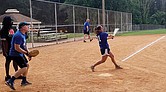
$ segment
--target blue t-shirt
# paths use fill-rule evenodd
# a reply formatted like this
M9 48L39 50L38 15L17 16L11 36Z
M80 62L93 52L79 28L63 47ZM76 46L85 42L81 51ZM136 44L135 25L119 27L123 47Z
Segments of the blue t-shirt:
M105 49L109 48L109 45L107 41L108 34L105 32L99 32L101 33L97 34L97 36L99 43L100 49Z
M10 53L8 54L11 56L23 56L23 54L15 50L14 45L15 44L17 44L21 46L19 47L25 50L26 50L26 43L25 34L21 33L22 32L18 30L13 36L11 43Z
M85 22L84 25L84 31L87 31L87 25L89 29L88 30L89 32L90 26L89 22Z

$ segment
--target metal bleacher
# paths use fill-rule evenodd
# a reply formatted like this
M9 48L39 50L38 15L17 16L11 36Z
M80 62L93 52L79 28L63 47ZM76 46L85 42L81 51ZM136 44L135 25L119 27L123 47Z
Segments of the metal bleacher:
M49 42L59 40L67 39L68 37L68 35L62 32L55 32L57 31L52 28L44 27L43 27L39 29L35 28L35 30L33 32L34 36L34 40L38 42Z

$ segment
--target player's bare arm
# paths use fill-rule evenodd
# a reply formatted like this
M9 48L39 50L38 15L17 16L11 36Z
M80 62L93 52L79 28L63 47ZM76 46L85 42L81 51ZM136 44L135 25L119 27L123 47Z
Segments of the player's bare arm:
M89 31L89 27L87 26L86 25L87 33Z
M114 37L114 36L110 34L111 35L108 35L107 39L113 39Z
M15 44L14 46L16 51L21 52L19 53L27 54L28 52L27 51L22 49L19 44Z

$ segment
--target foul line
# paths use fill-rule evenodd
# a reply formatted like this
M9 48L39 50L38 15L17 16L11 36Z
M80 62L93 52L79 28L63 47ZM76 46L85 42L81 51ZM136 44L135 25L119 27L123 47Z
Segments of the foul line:
M132 54L121 61L125 61L135 55L143 50L148 47L152 45L165 37L166 36L163 36L158 39L152 42L141 49Z

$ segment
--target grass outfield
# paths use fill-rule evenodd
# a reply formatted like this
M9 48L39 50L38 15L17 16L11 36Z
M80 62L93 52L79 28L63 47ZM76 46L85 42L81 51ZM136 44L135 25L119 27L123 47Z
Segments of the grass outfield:
M166 29L158 29L154 30L140 30L129 32L128 32L117 34L117 36L126 36L137 35L141 35L154 34L166 34ZM68 38L81 37L85 36L84 35L83 33L75 33L77 34L72 33L68 33ZM93 33L91 33L91 36L95 36L95 34ZM110 33L109 32L109 34L110 34Z
M75 33L77 34L71 33L66 33L68 34L68 38L72 38L77 37L75 38L79 37L83 37L85 35L82 33ZM92 36L95 36L95 34L93 33L89 34Z
M150 30L136 31L129 32L118 34L116 35L120 36L126 36L137 35L141 35L154 34L166 34L166 29L157 29L155 30Z

